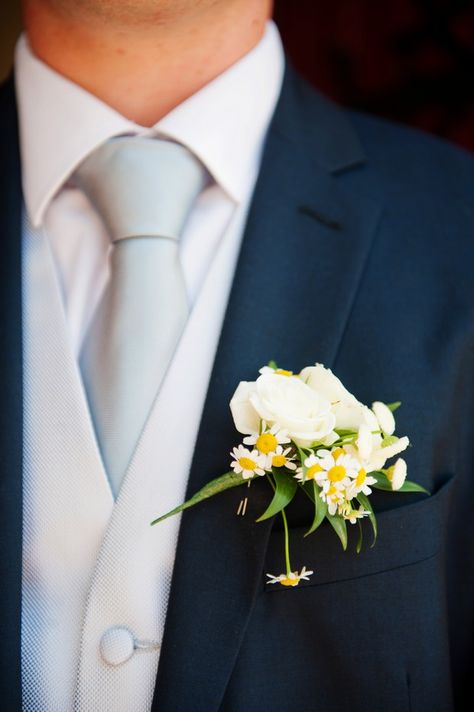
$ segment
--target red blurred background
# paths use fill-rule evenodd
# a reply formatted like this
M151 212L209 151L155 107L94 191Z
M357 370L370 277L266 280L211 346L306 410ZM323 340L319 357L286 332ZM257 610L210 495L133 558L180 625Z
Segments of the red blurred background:
M275 17L288 53L297 69L321 90L342 104L417 126L445 137L474 151L474 3L470 0L332 0L276 0Z

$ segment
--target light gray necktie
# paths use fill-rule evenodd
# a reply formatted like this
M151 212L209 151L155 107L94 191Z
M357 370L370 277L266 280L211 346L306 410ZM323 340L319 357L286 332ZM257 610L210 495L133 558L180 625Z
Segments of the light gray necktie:
M206 172L201 163L181 145L167 141L135 137L120 137L103 144L80 165L75 175L76 180L102 217L112 241L110 281L86 337L81 357L81 371L100 448L113 492L117 493L156 394L184 328L189 311L184 280L178 254L178 240L195 199L204 186Z

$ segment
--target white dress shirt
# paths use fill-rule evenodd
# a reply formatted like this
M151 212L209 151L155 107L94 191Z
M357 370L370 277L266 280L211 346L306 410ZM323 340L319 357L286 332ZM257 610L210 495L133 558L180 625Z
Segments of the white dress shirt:
M149 129L137 126L33 57L24 36L17 45L15 69L26 215L24 240L25 364L25 498L22 655L25 710L148 710L151 702L169 590L179 519L165 521L159 534L148 526L152 517L183 499L201 414L249 203L258 171L264 139L281 88L284 60L278 32L270 22L263 38L251 52ZM82 193L67 182L80 160L107 139L120 134L163 136L181 142L199 157L215 180L195 203L180 244L180 256L193 312L127 473L118 500L114 502L95 443L76 364L82 340L108 278L109 239L100 220ZM115 667L98 653L103 632L119 624L132 631L136 640L152 640L148 653L133 654L131 661ZM166 480L159 480L156 464L166 455ZM44 304L50 310L44 319ZM40 417L50 411L51 419Z
M194 302L211 259L236 206L242 204L255 180L266 130L280 91L284 64L282 47L276 26L269 21L266 33L258 45L242 59L164 117L153 128L144 128L125 118L95 97L49 68L31 53L25 35L19 39L16 50L15 72L19 113L23 186L27 212L34 227L44 226L52 249L61 284L68 325L76 354L80 348L84 333L107 280L109 239L97 216L81 192L68 184L68 178L84 157L109 138L122 134L166 137L182 143L200 158L215 180L199 197L181 240L181 258L190 301Z

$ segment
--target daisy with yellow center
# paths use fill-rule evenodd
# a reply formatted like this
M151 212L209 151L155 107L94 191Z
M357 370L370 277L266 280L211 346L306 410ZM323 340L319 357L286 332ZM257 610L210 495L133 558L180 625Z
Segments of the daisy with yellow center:
M269 472L273 468L280 468L284 467L289 470L294 471L297 469L297 464L294 462L295 454L291 455L291 448L283 449L282 445L277 445L275 451L267 455L265 467Z
M281 428L276 424L269 429L268 430L265 423L263 423L262 432L260 433L255 433L244 438L243 442L247 445L254 445L258 452L266 456L276 453L277 447L280 445L288 444L291 442L287 430Z
M234 458L231 464L231 468L238 474L242 474L243 479L250 479L257 475L261 476L265 475L265 457L255 449L251 450L247 449L242 445L234 448L230 455Z
M265 583L272 584L279 583L283 586L290 587L294 587L298 585L301 580L309 580L309 576L311 576L314 572L310 570L307 570L304 565L300 573L297 571L293 572L291 571L285 574L280 574L279 576L275 576L270 574L265 575L271 579Z
M350 485L354 476L360 467L356 459L347 453L343 447L327 450L319 450L305 459L303 472L295 476L302 482L312 480L321 488L320 497L328 506L329 515L335 515L339 507L346 499L346 490Z
M304 460L304 465L305 471L304 478L297 478L304 481L313 480L320 486L328 486L332 485L341 491L351 483L351 477L359 468L357 461L351 456L347 454L344 448L333 448L333 451L325 450L319 450Z
M305 460L304 464L306 468L307 468L305 472L304 468L299 468L295 476L295 478L301 482L304 482L314 480L319 473L323 472L323 469L315 455L311 455L310 457Z
M335 485L332 484L328 486L324 485L322 490L319 495L322 500L327 503L328 508L328 512L332 517L337 513L338 509L345 501L345 491L337 488Z
M361 467L355 475L352 475L353 479L347 490L346 495L347 499L350 500L357 496L361 492L367 496L372 493L371 485L378 483L376 479L367 474L366 468Z

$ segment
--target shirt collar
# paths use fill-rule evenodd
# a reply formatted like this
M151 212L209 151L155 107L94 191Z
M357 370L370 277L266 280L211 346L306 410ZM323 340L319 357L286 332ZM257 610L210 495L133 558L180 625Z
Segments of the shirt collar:
M269 22L261 41L245 56L195 94L176 107L152 128L145 128L127 119L95 97L47 66L33 55L23 34L18 42L15 55L15 75L19 115L23 184L26 207L33 225L39 226L51 201L84 157L109 138L122 134L159 135L181 142L197 155L217 182L237 204L241 202L257 172L264 138L280 92L284 68L284 55L278 31L273 22Z

